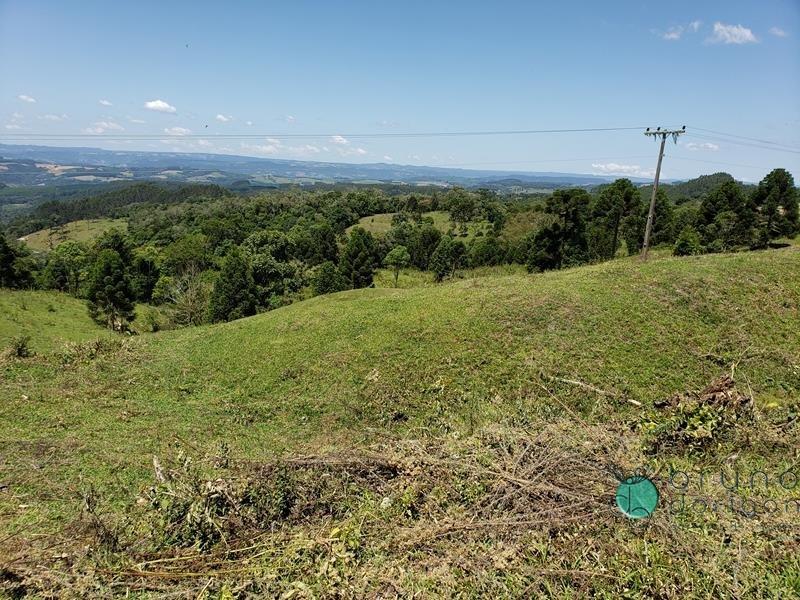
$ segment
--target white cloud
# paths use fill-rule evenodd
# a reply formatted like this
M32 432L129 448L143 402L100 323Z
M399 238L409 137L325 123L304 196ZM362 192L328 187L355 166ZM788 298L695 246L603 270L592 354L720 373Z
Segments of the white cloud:
M11 130L15 130L22 129L21 125L24 121L24 115L18 112L14 112L11 116L11 120L5 125L5 129Z
M367 153L368 152L364 149L360 147L355 149L355 153L359 155L366 155Z
M609 175L621 175L643 177L652 177L654 172L643 169L638 165L630 165L614 163L611 163L592 163L592 167L597 170L598 174Z
M211 142L210 142L207 140L203 139L199 139L197 142L198 145L202 147L208 147L212 146Z
M779 37L787 37L787 34L788 35L786 31L778 27L772 27L769 29L769 33L774 36Z
M664 40L673 41L680 40L684 33L696 33L700 28L703 22L699 20L695 20L685 25L678 25L670 27L664 32L659 34Z
M145 102L144 107L149 110L165 113L176 113L176 108L164 101L159 99Z
M175 126L177 127L165 128L164 132L172 136L182 136L190 134L192 130L185 128Z
M263 154L272 155L277 154L280 150L280 143L276 144L270 143L264 145L252 144L244 144L244 143L240 146L246 151L252 152L256 154Z
M248 126L252 126L253 124L253 122L248 120L244 123Z
M219 114L217 114L215 118L218 122L226 123L232 120L233 117L229 115Z
M393 159L392 157L388 155L384 155L383 158L383 160L389 162L393 161Z
M67 120L68 116L65 114L58 115L54 114L45 114L38 118L45 120L56 122Z
M109 101L104 99L100 99L98 103L103 106L110 107L114 105Z
M37 103L36 99L28 95L22 94L21 94L17 96L18 99L24 102L31 103Z
M295 121L296 120L294 116L290 115L287 115L285 118L286 123L291 124L293 124Z
M83 130L84 133L97 134L101 134L107 131L124 131L124 128L120 125L112 121L98 121Z
M301 157L306 157L318 154L322 151L327 151L327 148L320 149L319 147L309 144L298 146L288 146L283 144L280 140L273 138L266 138L266 144L247 144L243 143L241 146L244 150L258 154L274 155L278 154Z
M736 44L757 43L758 41L756 37L750 29L739 25L727 25L720 22L715 22L713 28L713 34L705 41L708 43Z
M344 137L340 135L333 135L330 140L333 144L340 145L349 145L350 141Z
M141 119L135 118L129 116L125 118L127 118L129 122L137 124L144 124L147 122Z
M689 142L684 145L689 150L693 151L702 150L716 151L719 150L719 145L710 142L702 143Z

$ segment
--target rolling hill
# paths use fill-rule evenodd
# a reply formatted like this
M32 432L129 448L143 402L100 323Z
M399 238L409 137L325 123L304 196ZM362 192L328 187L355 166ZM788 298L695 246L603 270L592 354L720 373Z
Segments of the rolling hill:
M230 185L244 181L260 186L276 186L290 183L303 184L346 182L357 183L402 183L410 185L454 185L549 189L567 186L594 186L615 179L609 176L569 173L484 170L385 163L341 163L262 158L246 156L200 153L112 151L97 148L55 147L15 144L0 144L0 182L17 185L96 183L125 180L153 180Z
M48 228L36 231L20 238L31 250L46 251L65 241L72 241L90 243L106 231L116 228L124 231L127 227L127 221L123 219L87 219L68 222L61 226Z
M4 470L0 500L9 572L31 591L103 594L126 589L157 596L164 581L180 586L188 595L243 593L292 597L473 597L567 597L791 596L800 592L800 564L792 529L792 515L759 515L749 521L734 514L672 513L669 468L712 469L731 462L773 473L789 468L798 442L797 412L800 380L800 249L795 247L772 251L640 261L627 259L546 274L493 276L412 289L364 289L323 296L231 323L112 340L90 354L45 353L31 359L6 358L0 367L0 455ZM653 471L663 493L662 504L644 526L614 510L614 469L630 473L643 466ZM690 413L665 401L681 391L702 389L722 374L733 375L739 390L754 398L752 422L731 405ZM690 446L650 452L651 442L691 426ZM768 494L782 502L790 491L770 488ZM704 491L723 498L726 490ZM749 567L730 575L744 560ZM38 538L57 527L62 533ZM729 428L728 415L741 419Z

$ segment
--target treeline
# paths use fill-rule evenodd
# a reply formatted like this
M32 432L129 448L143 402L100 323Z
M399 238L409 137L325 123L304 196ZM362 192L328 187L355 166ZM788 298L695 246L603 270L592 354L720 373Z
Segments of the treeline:
M220 186L211 184L195 184L183 185L147 182L124 185L96 193L86 190L83 197L66 201L62 199L46 201L38 205L30 214L18 218L9 225L9 230L19 237L41 229L60 225L76 220L126 216L133 207L178 204L189 201L200 202L215 199L235 196L232 192Z
M389 194L377 188L338 189L325 191L281 190L244 198L214 186L190 186L168 193L145 184L52 209L59 215L95 216L90 211L122 210L129 221L129 232L110 231L89 246L73 242L61 243L45 256L32 255L0 235L0 285L7 287L36 287L61 290L86 299L93 318L111 328L125 330L133 318L136 303L164 307L176 326L229 320L269 310L312 295L371 286L376 270L385 266L397 276L404 267L430 272L437 282L456 275L459 269L509 263L525 264L531 273L580 265L640 252L650 198L625 178L591 193L583 189L558 190L546 198L519 200L501 197L489 190L469 191L458 188L426 194ZM773 240L798 234L798 195L790 173L778 168L749 190L729 177L716 177L701 198L673 202L662 188L657 195L652 242L682 255L766 247ZM377 236L356 225L362 217L393 212L389 230ZM530 214L530 230L523 235L507 236L507 222L521 214ZM431 215L431 211L448 211L450 222L443 232ZM150 329L164 325L153 317Z

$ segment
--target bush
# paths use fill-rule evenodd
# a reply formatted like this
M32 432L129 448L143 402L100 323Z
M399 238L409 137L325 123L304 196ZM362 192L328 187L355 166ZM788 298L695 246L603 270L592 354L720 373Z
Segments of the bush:
M319 295L331 293L346 289L346 283L344 279L334 263L330 261L326 261L317 268L313 278L312 286L314 295Z
M34 353L29 345L30 340L30 336L26 335L23 335L12 338L10 349L11 351L11 355L17 358L27 358L33 356Z
M678 256L685 256L696 255L702 253L702 246L700 240L699 234L694 227L687 225L681 231L673 247L673 255Z

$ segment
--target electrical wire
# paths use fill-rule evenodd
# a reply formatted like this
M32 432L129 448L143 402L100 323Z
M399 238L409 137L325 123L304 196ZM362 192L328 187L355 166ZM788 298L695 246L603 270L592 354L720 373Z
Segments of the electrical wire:
M601 127L594 128L531 129L468 131L399 132L355 133L273 133L251 134L192 133L183 135L159 134L124 134L110 133L106 134L82 133L0 133L0 139L37 139L42 140L75 139L155 140L167 139L172 140L204 138L202 139L315 139L339 137L357 139L390 138L445 137L490 136L602 132L644 130L644 127Z
M693 133L687 133L687 137L690 138L703 140L725 144L731 144L739 146L755 148L765 150L795 154L800 154L800 150L794 149L776 147L742 141L740 141L701 134Z
M713 164L727 166L744 167L742 168L762 169L769 170L773 168L757 165L752 165L719 161L686 157L678 155L669 154L665 154L665 157L691 162L695 162Z
M738 135L739 134L733 134L695 127L691 127L690 130L694 130L706 133L708 133L720 136L724 136L758 143L783 147L790 150L798 151L800 148L795 147L788 144L761 139Z

